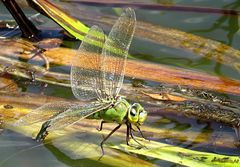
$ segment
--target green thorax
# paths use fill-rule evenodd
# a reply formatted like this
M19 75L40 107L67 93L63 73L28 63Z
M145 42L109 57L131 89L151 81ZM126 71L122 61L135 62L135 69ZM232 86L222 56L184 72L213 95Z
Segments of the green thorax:
M88 117L90 119L103 119L104 121L111 122L122 123L127 120L125 119L128 111L130 107L130 105L126 100L122 98L118 98L116 102L115 101L114 106L104 110L98 112Z

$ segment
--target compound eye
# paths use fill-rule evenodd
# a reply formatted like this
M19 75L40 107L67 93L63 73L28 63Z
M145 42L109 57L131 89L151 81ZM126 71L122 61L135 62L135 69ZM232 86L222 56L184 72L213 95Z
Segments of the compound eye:
M130 115L134 117L136 116L136 109L134 108L132 108L130 112Z
M139 113L139 117L143 117L146 116L146 111L145 110L141 110Z

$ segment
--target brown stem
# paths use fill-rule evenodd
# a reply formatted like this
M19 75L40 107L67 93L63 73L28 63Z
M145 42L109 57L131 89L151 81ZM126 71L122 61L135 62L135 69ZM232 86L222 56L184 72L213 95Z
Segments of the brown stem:
M3 3L9 11L14 18L18 24L22 32L22 36L29 39L33 41L38 41L39 39L38 35L39 31L38 30L31 21L29 21L27 17L26 17L21 9L15 1L16 0L2 0Z

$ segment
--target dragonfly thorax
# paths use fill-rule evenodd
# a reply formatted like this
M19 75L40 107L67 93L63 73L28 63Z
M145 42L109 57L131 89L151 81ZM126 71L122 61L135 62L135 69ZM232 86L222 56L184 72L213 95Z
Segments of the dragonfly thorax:
M118 97L111 101L111 103L110 107L103 110L92 115L94 116L90 117L96 119L101 119L105 121L106 122L115 122L121 124L125 122L126 122L127 112L131 105L123 98L122 97Z
M128 113L127 118L129 122L138 126L143 124L147 117L147 113L141 105L142 104L136 103L135 103L131 105L128 111Z

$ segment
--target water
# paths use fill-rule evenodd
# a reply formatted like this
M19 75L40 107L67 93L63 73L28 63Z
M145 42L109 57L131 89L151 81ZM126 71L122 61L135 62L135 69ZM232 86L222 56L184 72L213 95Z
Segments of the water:
M71 140L83 144L90 141L81 141L95 138L100 140L92 140L98 144L101 140L101 135L95 134L86 134L91 137L87 138L78 134L68 134L66 138L63 137L62 141L54 140L48 144L37 146L39 144L30 138L8 129L4 129L0 134L0 164L5 167L18 166L110 166L122 166L115 161L119 155L125 158L140 164L144 162L144 166L179 166L166 160L162 160L132 153L114 150L112 155L110 150L108 157L112 163L106 163L106 161L97 161L92 153L86 158L80 156L68 151L61 144ZM231 142L235 140L235 133L233 128L214 122L206 122L175 115L162 112L159 114L150 114L145 126L149 128L159 129L158 134L150 131L145 131L147 138L154 141L161 142L189 149L227 155L240 155L238 148L225 146L218 143L227 136ZM230 16L219 14L200 13L196 12L167 11L135 9L138 21L142 21L169 28L173 28L182 31L191 33L206 38L221 42L239 50L240 46L239 20L237 16ZM135 38L131 46L131 53L134 58L158 64L164 64L172 66L204 72L216 76L223 76L234 79L240 79L239 72L230 66L219 63L213 60L198 56L198 55L188 51L152 42L145 39ZM18 86L25 92L29 92L38 94L44 92L45 95L59 97L69 99L74 99L71 89L59 86L49 85L43 90L38 86L24 84L25 81L19 79ZM181 5L207 6L209 7L238 10L240 5L239 1L226 1L222 0L217 2L200 0L190 1L183 0L181 1L168 1ZM90 11L113 15L115 11L110 7L87 6L82 7ZM55 66L49 70L65 73L69 73L69 67L61 66ZM10 19L11 17L1 4L0 9L1 12L0 19ZM125 140L124 136L118 137L117 135L109 140L109 144L115 144L121 141ZM62 45L66 47L76 48L79 43L67 40ZM48 21L41 26L55 29L57 25L51 21ZM148 81L144 82L151 87L160 84ZM74 9L72 15L76 16L82 14ZM34 14L35 12L26 8L28 15ZM66 2L65 4L75 8L80 7ZM239 98L235 96L232 98L239 102ZM151 109L152 105L147 105L146 108ZM125 82L131 82L131 78L129 79ZM95 129L95 124L90 128ZM155 4L159 1L151 1ZM231 99L231 95L226 97ZM165 135L159 132L163 131ZM32 147L36 148L28 149Z

